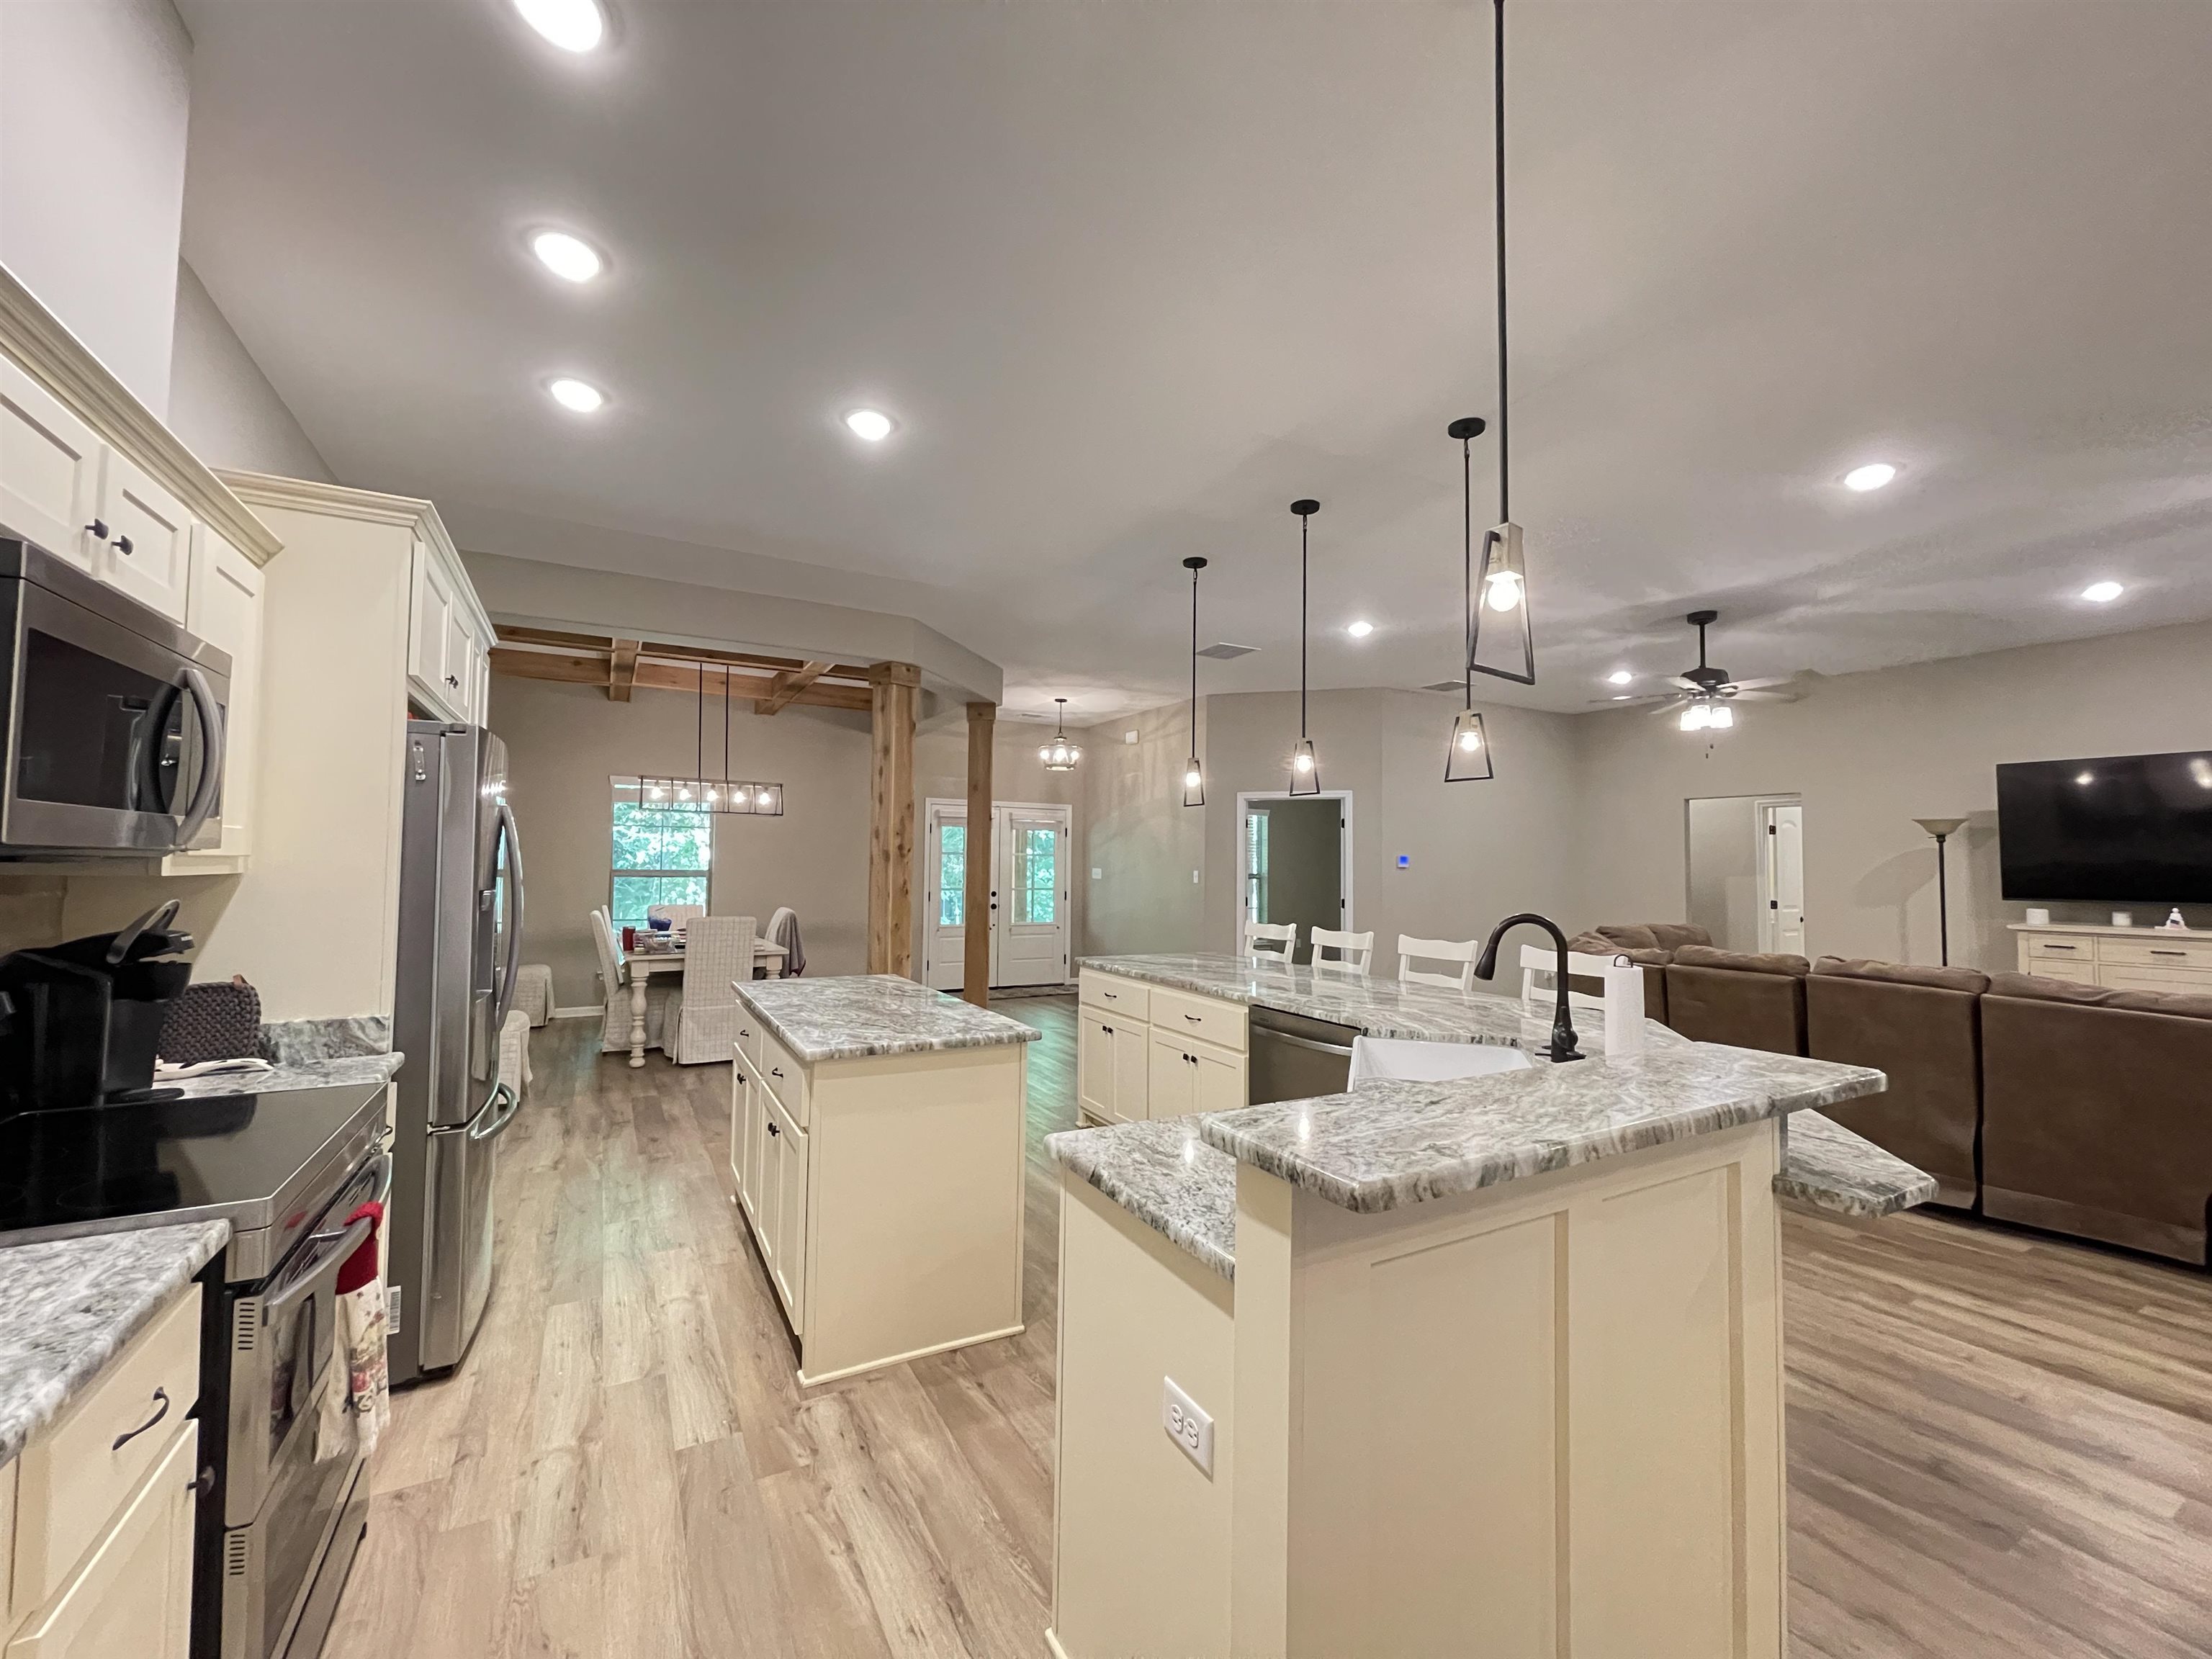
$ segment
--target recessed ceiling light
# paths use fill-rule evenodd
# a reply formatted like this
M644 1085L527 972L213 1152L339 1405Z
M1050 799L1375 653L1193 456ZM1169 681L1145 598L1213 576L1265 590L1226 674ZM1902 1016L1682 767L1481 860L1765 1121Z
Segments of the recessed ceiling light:
M568 282L582 283L598 276L603 270L602 258L592 246L575 236L558 230L543 230L532 236L530 246L534 254L549 270Z
M1364 639L1374 632L1374 623L1364 620L1358 620L1349 624L1346 630L1350 636L1356 639Z
M596 0L514 0L518 9L526 22L550 42L568 52L581 53L601 45L605 31L605 17Z
M565 408L578 413L592 413L600 409L605 401L604 394L596 387L584 381L569 376L553 380L547 387L550 395Z
M850 410L843 416L844 423L854 434L868 442L878 442L888 437L896 424L890 416L872 409L862 408Z
M1615 671L1607 677L1607 683L1618 686L1631 684L1634 678L1632 672L1623 669Z
M1856 492L1863 493L1881 489L1892 482L1897 475L1898 468L1888 463L1872 463L1856 468L1847 473L1843 481L1846 488Z
M2121 583L2112 580L2101 580L2092 584L2081 591L2081 596L2084 600L2099 604L2110 603L2121 596L2125 590Z

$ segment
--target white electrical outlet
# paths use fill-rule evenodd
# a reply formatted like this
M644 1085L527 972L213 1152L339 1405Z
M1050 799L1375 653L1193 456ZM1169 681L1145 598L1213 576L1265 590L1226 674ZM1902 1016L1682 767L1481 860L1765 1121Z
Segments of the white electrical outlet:
M1194 884L1200 884L1200 871L1194 868L1192 872L1192 880Z
M1091 872L1092 880L1103 879L1103 867L1093 866Z
M1212 1417L1199 1407L1171 1378L1164 1378L1163 1426L1172 1441L1209 1479L1212 1472L1213 1425Z

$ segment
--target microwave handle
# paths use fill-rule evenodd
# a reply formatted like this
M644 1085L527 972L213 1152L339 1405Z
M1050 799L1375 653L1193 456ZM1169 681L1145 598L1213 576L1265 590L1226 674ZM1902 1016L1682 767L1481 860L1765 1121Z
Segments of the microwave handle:
M191 805L178 830L177 843L180 848L189 848L216 808L222 781L227 750L227 733L222 711L204 677L197 667L187 663L183 669L184 683L192 697L207 737L206 752Z

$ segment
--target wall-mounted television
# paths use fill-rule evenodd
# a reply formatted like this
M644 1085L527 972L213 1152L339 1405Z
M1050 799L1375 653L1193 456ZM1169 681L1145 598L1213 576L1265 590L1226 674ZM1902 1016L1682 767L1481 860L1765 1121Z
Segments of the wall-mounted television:
M2158 903L2212 902L2212 749L2200 751L2001 764L1996 769L2002 896L2008 900L2130 901Z

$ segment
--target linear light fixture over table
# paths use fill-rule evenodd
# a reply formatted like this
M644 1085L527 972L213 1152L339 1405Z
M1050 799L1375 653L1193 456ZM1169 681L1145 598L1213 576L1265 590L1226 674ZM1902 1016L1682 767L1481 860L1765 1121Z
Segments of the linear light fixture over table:
M1291 758L1291 775L1288 793L1293 796L1319 794L1320 787L1317 758L1308 733L1307 717L1308 695L1307 632L1308 608L1308 547L1310 517L1320 509L1318 500L1303 497L1291 504L1291 509L1301 520L1301 599L1300 637L1301 667L1299 741Z
M1198 649L1198 587L1200 574L1209 562L1202 556L1188 556L1182 562L1192 574L1190 691L1189 714L1190 751L1183 780L1182 803L1185 807L1205 805L1204 770L1198 752L1196 718L1196 690Z
M1054 699L1060 711L1054 739L1039 749L1039 757L1045 769L1057 771L1074 770L1081 760L1081 749L1066 739L1064 728L1064 711L1068 700L1063 696Z
M781 783L729 778L729 668L723 665L725 722L722 776L710 779L705 775L703 759L705 659L696 659L696 713L695 723L695 773L687 777L641 774L638 778L638 805L641 809L703 815L783 816L784 787Z

